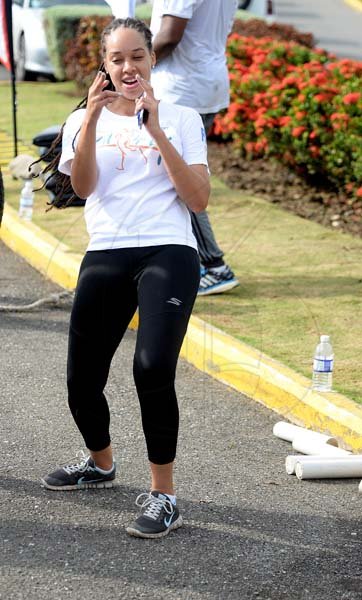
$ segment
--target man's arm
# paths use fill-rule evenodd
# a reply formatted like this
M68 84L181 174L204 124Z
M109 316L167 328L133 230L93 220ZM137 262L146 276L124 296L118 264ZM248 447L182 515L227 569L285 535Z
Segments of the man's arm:
M161 22L161 27L158 33L157 33L153 42L153 48L156 54L157 63L169 55L176 47L181 40L186 26L189 20L187 19L169 15L163 15Z

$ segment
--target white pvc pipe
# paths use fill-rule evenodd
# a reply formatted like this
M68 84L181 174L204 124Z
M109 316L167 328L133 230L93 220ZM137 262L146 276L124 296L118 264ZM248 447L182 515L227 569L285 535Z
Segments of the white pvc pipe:
M354 455L352 454L348 456L333 456L311 455L291 455L287 456L285 462L285 466L287 474L291 475L295 473L296 464L299 463L303 464L313 462L321 463L321 461L328 463L341 459L350 461L355 462L362 459L362 455Z
M320 443L326 443L334 446L338 446L338 442L336 438L323 434L316 432L282 421L275 424L273 428L273 434L277 437L284 440L292 442L295 438L303 435L310 439L316 440Z
M362 493L362 479L359 485L358 491L361 493Z
M351 454L350 452L325 442L320 442L318 438L310 435L307 435L303 434L296 436L292 442L292 446L294 450L303 454L309 455L336 456L347 456Z
M277 437L286 441L292 442L294 438L297 434L307 430L301 427L291 424L287 422L282 421L276 423L273 428L273 434Z
M295 467L297 462L300 461L312 461L319 457L320 456L316 457L316 455L288 455L286 458L285 462L285 466L287 474L291 475L295 474Z
M295 468L296 475L298 479L313 479L336 478L358 478L362 477L362 456L344 457L340 457L333 460L326 460L322 457L318 460L306 462L297 462Z

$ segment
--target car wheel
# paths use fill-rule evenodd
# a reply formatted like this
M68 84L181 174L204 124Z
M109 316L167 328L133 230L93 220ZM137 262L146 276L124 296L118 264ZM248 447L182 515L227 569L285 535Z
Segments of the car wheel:
M251 0L240 0L238 3L238 8L244 10L248 8L251 3Z
M18 55L18 59L16 63L16 70L15 68L16 76L17 81L27 81L35 79L35 74L31 72L26 70L25 66L26 62L26 50L25 39L24 35L21 35L19 41Z

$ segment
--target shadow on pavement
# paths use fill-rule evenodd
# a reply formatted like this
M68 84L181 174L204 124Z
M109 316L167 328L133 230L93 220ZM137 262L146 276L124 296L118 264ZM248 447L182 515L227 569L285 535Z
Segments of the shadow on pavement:
M258 581L259 598L280 598L282 593L298 579L315 594L304 598L327 599L325 578L338 589L358 593L362 571L357 555L359 543L349 532L361 532L360 521L342 518L331 521L328 516L286 514L271 506L271 511L239 507L229 507L211 503L180 501L185 517L185 526L162 540L154 541L129 538L123 528L134 516L133 501L141 490L121 485L110 490L60 493L45 491L37 482L9 477L0 477L0 487L11 492L15 502L26 499L32 501L33 509L22 513L28 517L20 521L5 515L2 523L3 563L12 568L33 570L55 569L60 573L82 577L91 573L93 579L115 581L122 579L134 584L160 589L167 587L192 593L214 593L217 589L220 598L254 598L255 586L253 582ZM356 597L336 595L335 598ZM354 577L350 577L352 564Z

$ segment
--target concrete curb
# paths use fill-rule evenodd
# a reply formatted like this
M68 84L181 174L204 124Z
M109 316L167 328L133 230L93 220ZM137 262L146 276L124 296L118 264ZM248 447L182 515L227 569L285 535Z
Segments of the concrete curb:
M81 258L81 255L72 253L68 247L57 240L52 236L34 224L23 221L18 218L16 211L5 203L4 215L0 232L2 241L14 251L19 254L24 258L35 268L48 278L68 290L72 290L76 285Z
M362 407L338 393L319 394L311 390L309 379L297 374L277 361L237 340L198 318L192 316L180 355L200 370L206 373L268 407L294 423L319 431L327 432L338 438L342 446L362 453ZM59 285L69 290L75 287L81 259L81 255L71 253L69 248L33 224L21 222L15 211L6 205L1 232L1 240L47 277ZM137 329L137 313L130 324L130 328Z

